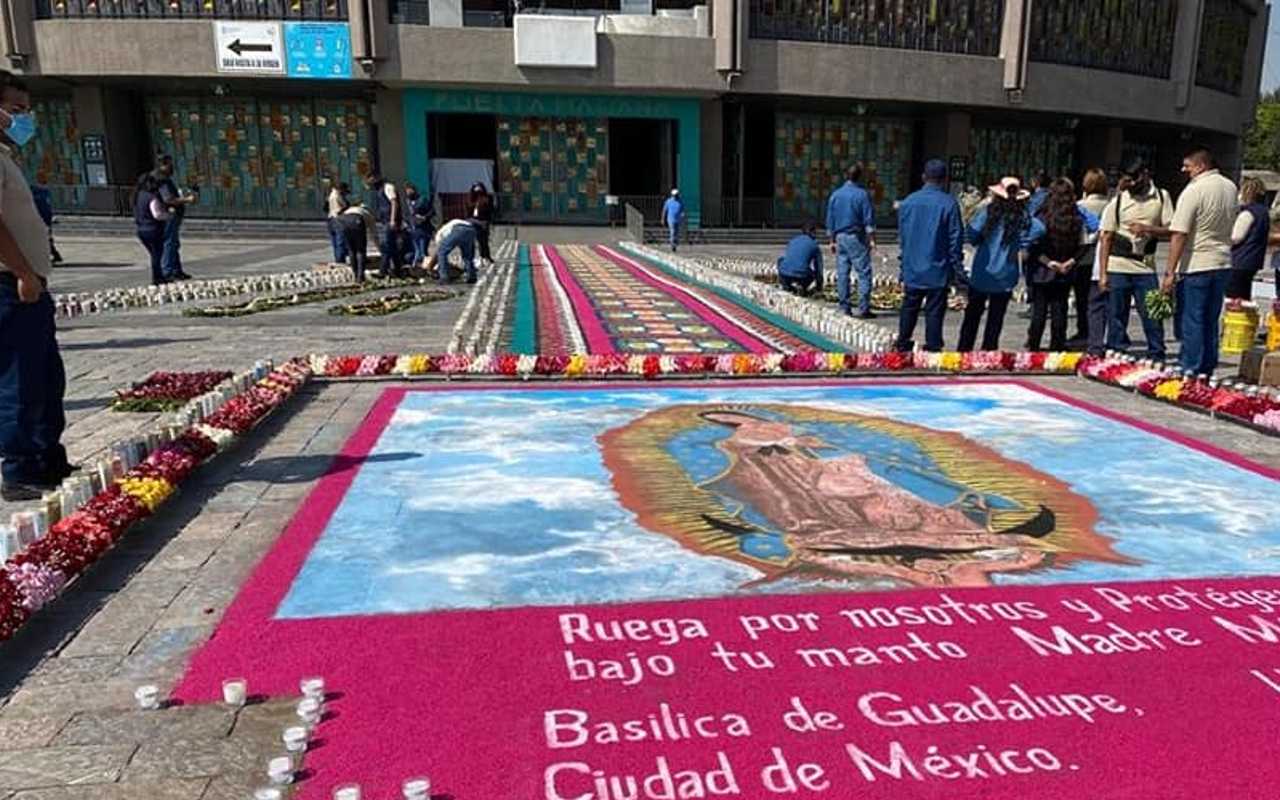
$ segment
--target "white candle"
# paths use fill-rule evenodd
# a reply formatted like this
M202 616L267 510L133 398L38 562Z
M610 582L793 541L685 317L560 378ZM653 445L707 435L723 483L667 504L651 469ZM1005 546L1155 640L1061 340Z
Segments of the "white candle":
M293 779L293 766L291 758L286 756L272 758L268 766L268 776L272 782L278 785L283 785L291 783Z
M137 687L135 691L134 695L139 707L144 710L154 710L159 708L159 690L157 686L153 685L145 685Z
M429 795L431 784L429 779L425 777L407 779L402 786L402 793L405 800L429 800Z
M305 751L307 744L308 733L306 728L298 726L293 726L285 729L282 736L287 752L294 753Z
M357 784L345 784L334 789L332 796L334 800L361 800L362 796L361 787Z
M317 677L309 677L301 680L300 685L300 691L305 697L323 701L325 697L325 684L323 678Z
M264 787L255 790L254 795L254 800L282 800L283 794L279 788L273 787Z
M224 703L230 706L237 707L241 707L245 705L247 697L247 682L241 678L225 680L222 685L223 697Z

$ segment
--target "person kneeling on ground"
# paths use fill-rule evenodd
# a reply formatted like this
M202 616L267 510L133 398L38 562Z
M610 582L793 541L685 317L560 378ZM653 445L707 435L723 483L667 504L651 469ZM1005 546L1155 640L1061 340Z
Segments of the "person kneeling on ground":
M816 239L817 223L811 220L804 223L801 234L790 240L783 255L777 261L778 274L780 287L786 291L802 295L821 292L823 288L823 262L820 247Z
M455 248L461 251L467 283L474 284L477 280L475 261L475 253L478 231L472 221L467 219L455 219L442 226L434 237L435 251L428 259L426 269L428 273L437 268L439 272L438 283L446 284L451 283L448 272L450 255Z
M333 219L341 233L346 253L356 281L362 284L365 279L368 241L371 237L376 239L377 229L376 219L371 211L362 205L350 205Z

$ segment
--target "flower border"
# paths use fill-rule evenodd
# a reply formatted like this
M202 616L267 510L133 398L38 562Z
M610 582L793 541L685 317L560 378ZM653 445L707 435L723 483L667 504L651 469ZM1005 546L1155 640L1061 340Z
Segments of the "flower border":
M175 417L189 424L168 426L162 433L113 445L111 461L101 462L84 477L69 479L60 490L47 494L37 510L16 513L13 518L17 525L1 532L0 550L6 558L0 570L0 642L12 637L36 611L57 597L75 578L104 555L136 523L154 513L197 468L242 437L296 393L312 375L305 359L295 359L274 370L264 363L236 377L218 392L197 398ZM225 400L215 407L213 398Z
M1270 436L1280 436L1280 396L1267 388L1190 377L1173 368L1119 354L1087 357L1081 361L1079 371L1083 377L1181 408L1224 420Z

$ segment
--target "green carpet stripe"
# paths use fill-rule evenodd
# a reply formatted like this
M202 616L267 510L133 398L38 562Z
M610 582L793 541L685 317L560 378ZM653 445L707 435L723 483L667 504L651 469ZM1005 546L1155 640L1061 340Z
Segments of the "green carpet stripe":
M512 351L521 354L537 354L537 325L532 270L529 245L521 243L518 251L516 297L511 344Z
M817 349L826 352L845 352L848 348L824 337L792 321L759 306L734 292L704 283L668 266L660 261L632 251L626 251L630 257L646 262L675 279L706 290L749 311L753 314Z

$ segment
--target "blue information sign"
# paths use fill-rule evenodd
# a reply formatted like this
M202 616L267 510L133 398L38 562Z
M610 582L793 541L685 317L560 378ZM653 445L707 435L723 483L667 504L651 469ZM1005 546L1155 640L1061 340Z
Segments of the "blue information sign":
M350 31L347 23L312 22L285 22L284 27L284 41L287 58L287 73L288 77L324 79L343 79L352 77L352 56Z

